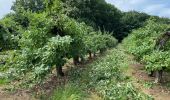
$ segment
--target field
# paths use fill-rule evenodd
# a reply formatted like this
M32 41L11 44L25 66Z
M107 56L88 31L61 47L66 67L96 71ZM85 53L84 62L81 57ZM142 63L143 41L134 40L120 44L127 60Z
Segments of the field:
M80 1L74 0L70 1L64 0L16 0L11 8L13 11L0 20L0 100L169 100L170 96L170 44L170 18L163 18L134 11L122 12L113 5L109 4L104 0L92 0L88 1L84 0Z
M117 48L108 50L104 54L100 55L101 54L96 54L96 56L89 60L88 56L85 62L76 66L73 63L70 59L67 64L63 68L65 75L64 77L60 77L56 76L55 71L49 75L47 79L43 81L43 83L37 85L30 89L20 89L12 87L13 84L6 82L6 80L1 80L1 92L0 96L5 99L13 99L22 100L23 98L26 100L35 100L39 99L46 100L50 99L51 100L83 100L81 99L88 100L97 100L110 99L108 100L114 99L118 100L122 99L141 100L152 100L153 98L156 100L168 100L170 96L169 91L168 81L170 80L168 77L169 74L167 73L164 75L166 82L159 84L154 83L154 78L148 76L144 68L145 65L141 64L134 59L136 58L132 55L127 53L120 44ZM19 83L16 82L15 85ZM3 90L6 89L6 91Z

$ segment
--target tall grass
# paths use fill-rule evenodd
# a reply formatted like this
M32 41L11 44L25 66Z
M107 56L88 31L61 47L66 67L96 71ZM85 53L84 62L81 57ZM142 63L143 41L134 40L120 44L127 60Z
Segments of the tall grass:
M71 83L69 84L68 84L64 86L60 87L54 91L54 92L51 98L49 99L52 100L84 100L82 99L86 97L86 93L84 92L83 91L80 87L76 86L72 83Z

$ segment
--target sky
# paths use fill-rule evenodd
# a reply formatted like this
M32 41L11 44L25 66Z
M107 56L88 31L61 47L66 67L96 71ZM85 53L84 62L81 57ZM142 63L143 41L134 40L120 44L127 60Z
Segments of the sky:
M127 11L134 10L147 13L152 15L156 15L162 17L169 17L170 19L170 0L107 0L105 1L114 5L118 8L123 11ZM11 9L12 3L15 0L0 0L0 19L4 17L7 13L11 12L10 7Z
M151 15L156 15L162 17L166 17L170 18L170 0L107 0L105 1L114 5L118 8L123 11L129 11L134 10L147 13Z
M4 17L4 16L10 12L12 11L10 9L14 0L0 0L0 19Z

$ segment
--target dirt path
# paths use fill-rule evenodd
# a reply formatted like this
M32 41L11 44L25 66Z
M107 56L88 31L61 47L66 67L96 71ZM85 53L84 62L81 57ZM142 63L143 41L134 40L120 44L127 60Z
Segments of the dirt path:
M135 62L135 63L130 64L130 66L128 70L128 74L129 74L131 78L132 76L132 81L136 87L142 91L146 94L150 95L156 100L170 100L170 91L165 85L161 84L155 84L154 81L154 77L149 77L145 70L144 69L144 65L143 65L139 63ZM168 82L170 79L169 80L166 73L164 76L164 79Z
M23 90L19 90L14 93L12 93L2 90L5 89L1 87L0 90L0 100L36 100L36 99L32 97L28 91Z

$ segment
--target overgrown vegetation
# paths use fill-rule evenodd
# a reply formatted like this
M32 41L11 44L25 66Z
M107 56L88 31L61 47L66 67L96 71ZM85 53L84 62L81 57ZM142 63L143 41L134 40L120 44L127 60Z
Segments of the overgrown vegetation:
M139 28L141 29L134 30L130 36L126 39L124 41L124 47L126 47L127 51L131 53L137 57L137 59L138 59L145 63L146 67L145 67L148 72L148 73L153 74L152 70L153 71L158 71L156 77L155 82L161 82L162 75L159 75L160 72L159 71L165 70L169 70L169 61L170 63L169 56L169 49L168 44L169 46L168 35L167 37L164 35L168 30L170 27L168 24L166 24L158 22L157 21L157 20L153 18L149 20L148 20L146 26ZM167 38L167 44L166 41L165 41ZM164 43L166 44L161 44ZM164 42L161 42L162 41Z
M9 29L4 30L5 25L2 26L3 34L7 33L8 37L12 42L16 50L8 55L10 55L5 62L6 73L11 73L3 76L14 80L22 80L23 77L28 76L26 83L38 83L42 82L45 77L56 67L57 73L58 75L63 76L62 67L66 62L66 60L72 58L75 65L80 63L79 58L83 59L85 55L89 54L90 55L99 51L102 53L109 48L116 46L117 40L108 32L103 32L99 30L97 31L92 28L94 27L89 26L82 22L78 22L74 19L67 16L63 11L64 7L62 6L63 2L58 0L53 1L53 5L51 2L43 1L46 5L46 9L50 9L52 10L46 10L41 13L36 13L40 10L31 11L33 10L27 11L25 7L25 9L16 9L21 6L27 6L19 3L21 2L30 5L32 5L28 2L17 0L13 7L16 11L15 10L16 14L12 14L1 20L2 23L11 22L5 27L10 28L11 23L15 23L15 25L18 25L18 30L14 25L9 33ZM22 16L19 20L13 20L18 13ZM3 43L8 40L4 40L3 38L2 44ZM3 47L3 49L8 49L7 47ZM14 39L9 37L14 37Z
M105 0L16 0L11 8L14 12L10 13L0 20L0 84L4 85L7 84L15 83L13 88L23 88L30 89L37 85L42 85L43 83L54 70L56 75L62 77L66 75L63 71L63 67L70 61L76 66L83 64L88 55L90 62L96 55L102 55L105 51L109 50L109 52L106 56L100 57L91 64L82 69L77 67L73 68L68 72L70 77L68 83L56 89L50 99L55 100L80 100L88 98L89 94L94 93L100 98L106 100L149 100L153 98L140 92L134 86L127 76L123 74L124 70L129 66L129 60L125 53L119 49L115 49L118 43L123 41L123 45L127 52L133 54L135 57L146 65L146 71L152 74L156 71L156 82L161 82L162 71L169 71L170 61L169 41L161 45L161 39L169 40L170 35L167 31L167 35L163 35L170 27L168 18L160 18L156 16L152 16L134 11L126 12L122 12L113 5L106 3Z
M72 96L77 97L77 100L84 99L88 98L95 93L97 95L103 100L124 100L128 99L133 100L152 100L152 98L137 90L126 75L122 73L126 70L130 63L128 58L126 54L122 51L116 51L119 49L112 49L114 50L109 50L106 54L101 57L97 58L95 61L90 64L86 65L86 67L75 70L70 71L70 74L71 78L68 84L61 89L60 87L56 89L56 91L52 97L53 99L51 100L58 100L58 99L62 100L66 100L65 96L66 97L71 98ZM80 89L75 90L73 89L77 87ZM89 91L93 91L91 92L89 94ZM70 86L72 87L68 87L68 85Z

